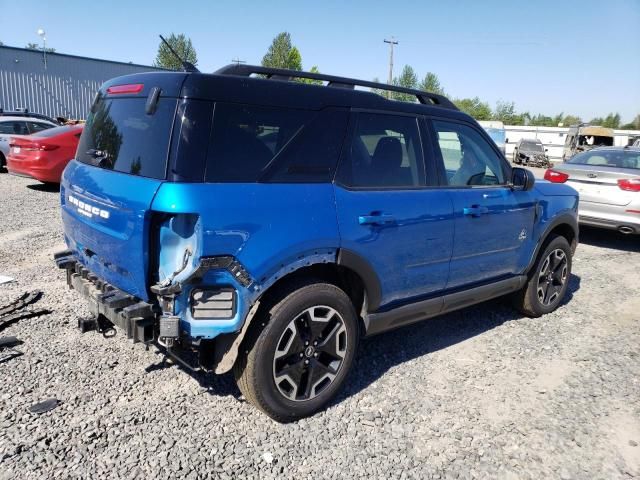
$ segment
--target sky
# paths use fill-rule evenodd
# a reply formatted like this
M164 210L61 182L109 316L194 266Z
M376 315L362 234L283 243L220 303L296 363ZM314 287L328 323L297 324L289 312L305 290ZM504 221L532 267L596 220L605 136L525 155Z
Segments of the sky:
M36 32L40 27L46 31L47 45L62 53L151 65L155 58L159 41L158 34L183 33L191 38L197 53L199 70L211 72L237 58L252 64L259 64L274 36L287 30L301 53L305 70L316 64L323 73L371 80L376 77L384 81L388 77L389 47L383 40L394 36L399 43L394 50L394 74L399 74L405 64L411 65L421 79L429 71L437 74L448 96L458 98L478 96L493 108L498 100L514 102L517 110L553 116L561 112L578 115L584 120L618 111L624 124L640 113L640 0L516 0L366 1L328 0L314 1L191 1L140 0L82 1L0 0L3 19L0 40L6 45L24 47L28 43L41 41Z

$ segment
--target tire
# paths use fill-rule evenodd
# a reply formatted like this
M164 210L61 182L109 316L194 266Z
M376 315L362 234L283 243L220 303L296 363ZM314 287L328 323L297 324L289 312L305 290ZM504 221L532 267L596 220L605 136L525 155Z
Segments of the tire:
M536 318L553 311L559 306L566 293L571 273L572 261L572 253L570 245L565 237L554 235L547 240L546 245L538 256L535 264L529 275L527 284L513 296L513 306L522 313L530 317Z
M341 388L353 363L359 340L359 328L358 319L352 303L348 296L336 286L318 281L306 280L290 284L272 299L253 321L253 326L234 366L234 374L239 388L247 400L278 422L288 422L311 415L326 406Z
M0 153L0 172L6 171L6 161L5 157L3 153Z

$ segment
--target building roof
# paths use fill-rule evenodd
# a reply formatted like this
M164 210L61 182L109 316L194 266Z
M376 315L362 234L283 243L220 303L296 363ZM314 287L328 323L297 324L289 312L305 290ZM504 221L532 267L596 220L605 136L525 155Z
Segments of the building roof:
M158 67L148 65L138 64L130 62L126 62L102 59L98 58L74 55L64 53L52 52L46 51L47 56L54 56L63 57L82 60L90 60L120 65L124 65L133 66L152 69L161 71L166 69ZM0 49L5 49L23 52L38 53L42 53L42 51L38 49L23 48L4 45L0 45Z

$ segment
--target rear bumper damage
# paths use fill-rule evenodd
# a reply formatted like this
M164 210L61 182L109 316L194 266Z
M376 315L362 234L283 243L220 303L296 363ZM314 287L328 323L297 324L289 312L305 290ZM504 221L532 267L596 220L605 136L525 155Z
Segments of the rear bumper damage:
M249 322L247 321L239 332L219 335L212 339L191 337L180 329L180 318L167 311L173 309L174 299L170 296L159 296L159 304L148 303L107 283L81 264L70 250L54 254L54 259L58 267L65 270L68 286L78 292L87 301L94 318L78 318L78 327L83 332L96 330L106 335L115 326L122 331L135 343L139 342L156 345L184 367L192 371L205 370L219 374L228 372L233 366ZM252 318L259 306L259 302L255 302L249 313L248 318ZM242 276L236 271L235 277Z
M105 328L105 319L122 330L134 343L141 342L148 343L154 341L160 328L159 321L159 313L154 305L143 301L105 282L80 264L73 255L71 251L63 251L54 255L54 260L59 268L66 270L67 285L74 289L87 301L89 309L96 319L79 319L79 328L83 331Z

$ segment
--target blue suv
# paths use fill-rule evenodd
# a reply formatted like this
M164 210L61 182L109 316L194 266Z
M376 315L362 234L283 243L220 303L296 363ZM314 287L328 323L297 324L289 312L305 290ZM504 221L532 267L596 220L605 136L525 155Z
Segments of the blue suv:
M361 337L376 334L510 293L517 309L533 318L555 310L566 293L578 232L577 219L578 195L570 186L535 181L528 169L512 168L484 130L443 96L348 78L233 64L209 75L196 72L145 73L116 78L103 85L95 98L74 159L65 170L61 186L62 217L68 250L55 255L57 265L66 270L68 284L87 299L95 318L79 320L80 329L115 333L115 326L135 342L154 343L186 368L222 373L232 371L245 398L279 422L310 415L325 406L345 382ZM399 91L416 102L393 101L355 86Z

